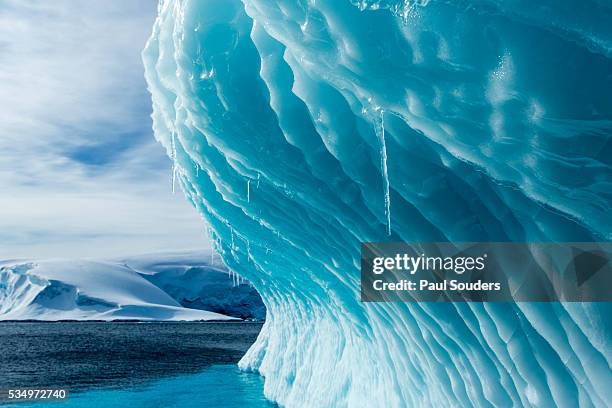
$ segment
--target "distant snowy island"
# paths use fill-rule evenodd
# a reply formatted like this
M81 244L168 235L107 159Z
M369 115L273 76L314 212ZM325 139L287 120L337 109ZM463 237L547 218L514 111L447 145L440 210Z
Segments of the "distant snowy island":
M0 261L0 321L13 320L39 320L43 321L82 320L196 321L263 320L265 316L265 307L256 291L249 283L237 278L219 261L215 262L210 253L203 251L193 251L144 255L114 260L12 260Z

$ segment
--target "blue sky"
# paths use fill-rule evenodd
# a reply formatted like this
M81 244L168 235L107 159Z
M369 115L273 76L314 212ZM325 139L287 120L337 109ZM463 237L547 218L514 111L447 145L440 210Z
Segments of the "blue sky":
M204 223L179 192L174 196L171 191L171 165L163 149L153 138L149 116L151 103L144 80L140 53L151 30L157 7L156 0L52 1L1 0L0 9L0 258L31 257L84 257L111 256L174 249L205 247Z

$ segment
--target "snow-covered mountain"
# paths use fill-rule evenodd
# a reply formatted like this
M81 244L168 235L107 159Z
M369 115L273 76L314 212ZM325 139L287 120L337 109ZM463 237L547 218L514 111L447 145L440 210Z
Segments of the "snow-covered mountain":
M140 274L150 282L165 292L184 307L207 310L231 316L247 319L265 320L266 310L260 296L250 283L227 269L219 258L211 257L210 252L179 252L175 253L166 253L162 258L158 255L146 255L128 258L121 262Z
M104 261L100 260L36 260L0 261L0 320L107 320L126 319L149 320L231 320L242 318L265 316L265 309L254 289L248 284L238 284L221 264L212 265L204 260L205 253L143 255L132 259ZM177 279L173 286L164 283L169 275ZM211 296L209 301L206 291L210 288ZM252 305L256 314L248 312ZM218 310L226 310L227 314L217 313Z

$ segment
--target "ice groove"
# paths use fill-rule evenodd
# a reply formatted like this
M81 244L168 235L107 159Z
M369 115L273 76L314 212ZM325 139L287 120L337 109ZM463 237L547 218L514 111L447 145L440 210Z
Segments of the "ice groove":
M603 407L611 400L612 316L611 304L366 304L359 302L359 244L370 241L604 241L612 238L612 176L611 33L608 23L612 10L603 2L542 1L539 8L525 0L502 2L494 0L430 1L384 0L162 0L153 32L142 56L153 101L154 134L175 161L177 181L208 224L212 242L228 267L254 284L267 306L267 320L258 339L240 364L265 376L266 397L292 407L514 406Z

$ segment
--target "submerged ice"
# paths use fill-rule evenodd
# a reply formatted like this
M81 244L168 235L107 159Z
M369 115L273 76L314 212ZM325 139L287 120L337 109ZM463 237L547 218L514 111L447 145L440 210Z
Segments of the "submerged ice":
M528 1L282 0L160 1L159 16L143 55L148 85L153 97L155 135L175 162L173 177L205 219L217 252L231 269L252 282L267 304L267 321L256 343L240 364L265 376L265 396L287 406L514 406L605 407L612 399L612 312L610 304L364 304L359 302L359 243L365 241L598 241L611 239L612 133L612 9L602 1L577 2L544 0L537 6Z

